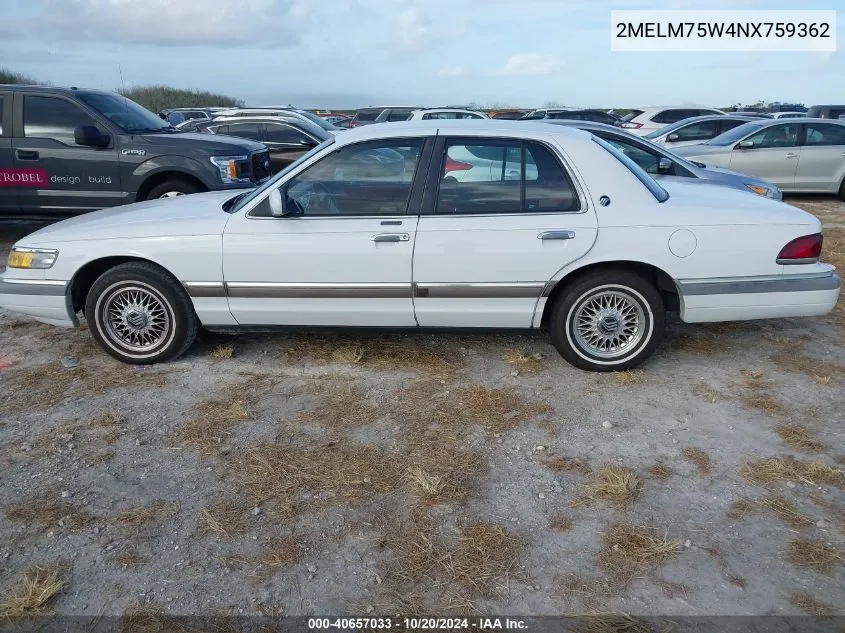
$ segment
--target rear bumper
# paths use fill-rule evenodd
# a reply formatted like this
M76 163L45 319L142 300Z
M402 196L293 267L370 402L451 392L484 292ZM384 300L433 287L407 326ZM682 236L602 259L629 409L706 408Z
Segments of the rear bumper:
M832 311L836 304L840 293L840 281L835 272L831 271L807 274L706 280L681 280L677 282L681 304L681 319L689 323L823 315Z
M72 310L67 282L50 280L13 279L0 277L0 308L6 310L30 316L40 321L54 325L69 327L79 326L78 320Z

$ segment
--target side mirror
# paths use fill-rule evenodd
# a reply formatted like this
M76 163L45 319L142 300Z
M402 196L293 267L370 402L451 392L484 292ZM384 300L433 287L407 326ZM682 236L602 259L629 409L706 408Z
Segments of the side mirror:
M96 126L84 125L75 128L74 133L75 142L77 145L102 148L106 147L110 144L111 140L110 136L101 132Z
M754 142L750 140L746 140L739 142L737 146L738 149L752 149L754 146Z
M668 174L672 171L674 164L672 160L665 157L661 157L658 162L658 168L657 170L658 174Z
M679 140L680 139L679 134L675 133L670 133L666 138L667 143L668 142L675 142Z
M275 188L270 193L268 197L268 201L272 217L280 218L285 216L285 208L284 201L279 188Z

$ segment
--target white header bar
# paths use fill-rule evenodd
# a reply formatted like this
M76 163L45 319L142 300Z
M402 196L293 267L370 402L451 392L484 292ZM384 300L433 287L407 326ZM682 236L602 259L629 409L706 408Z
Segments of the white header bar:
M611 15L611 51L726 52L836 51L836 10L612 10Z

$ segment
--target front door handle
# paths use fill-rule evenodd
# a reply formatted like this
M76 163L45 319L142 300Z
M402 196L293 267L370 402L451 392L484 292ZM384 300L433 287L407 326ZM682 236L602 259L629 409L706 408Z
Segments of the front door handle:
M538 235L538 238L542 240L567 240L575 238L575 232L570 230L558 230L556 231L546 231Z
M406 242L410 239L408 233L380 233L372 236L371 239L374 242Z
M794 158L798 156L798 154L793 152L788 152L786 155L787 158Z
M18 149L16 152L16 157L20 160L39 160L39 152L34 150L30 150Z

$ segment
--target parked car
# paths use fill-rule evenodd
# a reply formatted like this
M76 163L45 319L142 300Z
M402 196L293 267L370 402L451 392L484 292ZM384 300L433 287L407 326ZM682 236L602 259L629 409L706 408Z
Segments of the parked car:
M414 111L421 109L420 107L396 106L380 106L378 107L372 107L362 108L357 111L348 125L352 128L376 123L406 121Z
M277 173L294 161L333 135L308 121L286 119L272 116L256 117L219 117L200 125L200 131L212 134L225 135L249 139L260 142L267 146L270 153L271 169L273 173Z
M522 119L525 114L529 112L529 110L517 109L506 109L495 111L489 113L489 117L495 119L504 119L509 120Z
M424 109L414 110L408 120L455 119L489 119L488 115L482 112L453 108L428 108Z
M36 86L0 85L0 219L55 219L137 201L214 190L251 187L271 175L268 150L259 143L241 139L183 133L131 100L111 92Z
M644 135L668 125L688 118L709 115L725 115L722 111L710 108L692 107L653 107L642 109L635 109L618 121L620 126L637 135Z
M557 119L580 120L606 124L611 125L615 125L621 119L617 115L594 109L586 109L582 110L570 110L551 113L545 119Z
M836 120L845 115L845 105L816 105L810 107L805 116L812 118L832 119Z
M324 115L318 115L328 123L336 127L338 123L345 121L351 120L352 117L350 115L342 114L328 114Z
M574 127L587 131L612 144L658 181L681 179L686 182L709 185L724 186L778 200L782 200L782 194L776 186L764 180L719 167L689 161L668 150L665 145L657 145L643 137L639 137L617 127L588 122L561 120L549 120L551 124Z
M777 119L800 118L807 118L807 112L796 112L785 111L783 112L776 112L772 113L772 118Z
M533 122L441 121L368 126L331 138L259 188L243 194L217 193L144 203L73 219L37 231L15 243L0 279L0 307L58 325L74 326L83 310L92 336L107 353L126 363L147 364L174 359L191 347L200 326L215 328L296 325L417 327L547 328L558 351L575 366L594 371L626 370L651 356L663 336L665 310L679 310L681 319L688 323L827 314L836 304L840 285L833 266L820 263L822 226L816 217L792 206L725 188L657 182L611 144L580 130ZM506 180L504 164L485 181L457 182L442 178L449 147L469 145L517 151L537 167L531 176L522 164L520 178ZM392 161L362 169L357 157L387 151L407 157L401 173Z
M337 133L341 130L330 123L308 111L296 108L270 107L265 108L241 108L225 110L215 113L215 118L247 117L256 116L276 116L296 120L309 122L320 127L330 133Z
M750 110L746 111L741 110L726 113L729 115L737 116L741 116L749 118L758 118L769 119L773 118L773 115L769 113L754 110Z
M845 200L845 122L803 118L795 119L748 122L712 139L704 144L679 148L676 152L687 158L721 166L763 178L775 184L784 192L819 193L835 193Z
M732 114L712 115L688 118L664 127L643 136L655 143L666 145L669 149L702 143L711 139L724 132L755 119L745 116L740 116Z
M202 120L210 120L214 115L215 110L204 108L170 108L159 111L159 117L165 120L169 120L169 115L172 113L178 113L186 120L191 120L195 119Z
M524 114L521 118L523 120L538 120L552 118L552 115L556 113L562 113L570 110L566 108L541 108L532 110Z

